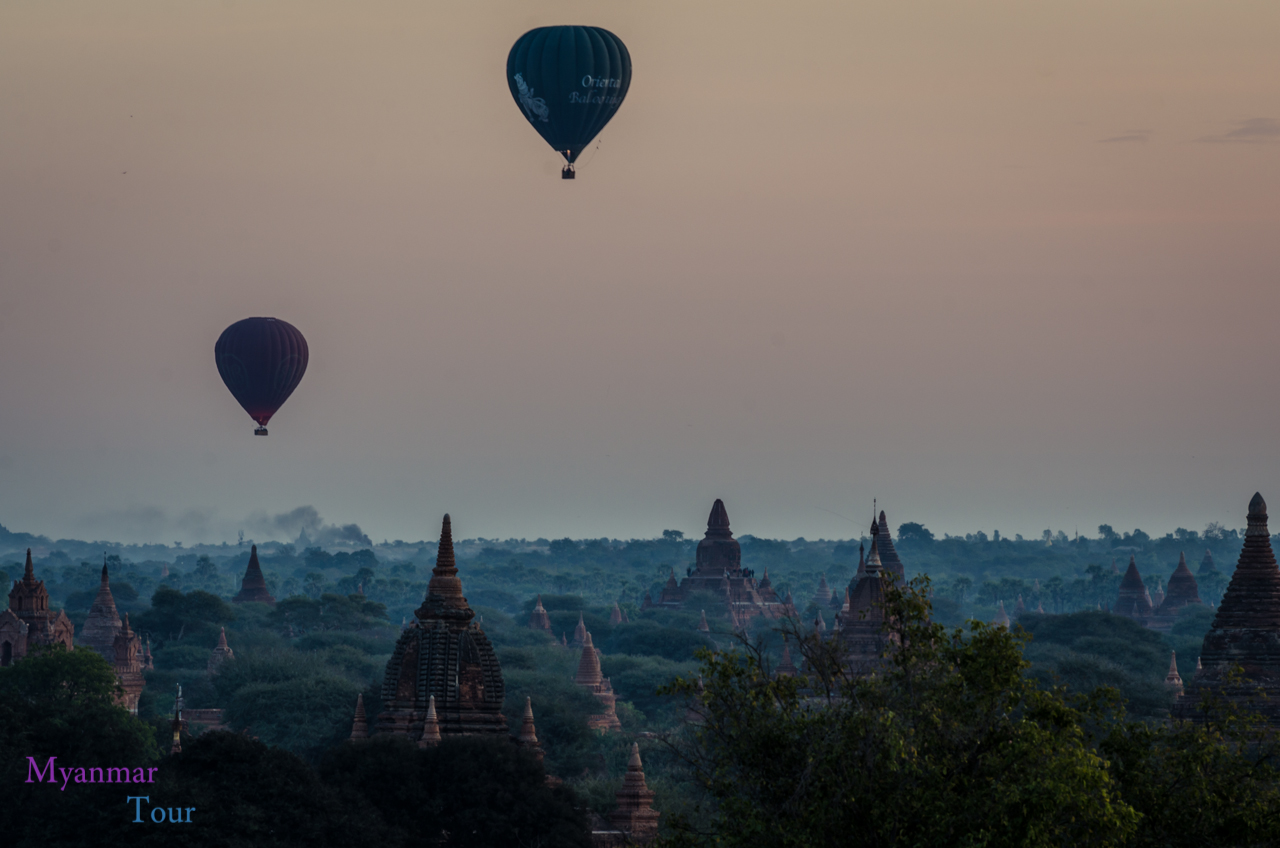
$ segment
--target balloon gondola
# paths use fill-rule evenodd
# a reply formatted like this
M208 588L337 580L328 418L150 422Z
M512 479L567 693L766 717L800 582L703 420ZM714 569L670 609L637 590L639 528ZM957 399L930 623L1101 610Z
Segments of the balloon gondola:
M224 330L215 344L215 358L219 373L232 395L258 425L254 435L268 436L267 423L297 387L305 373L309 359L308 344L299 330L289 323L275 318L255 317L236 322Z
M534 29L524 34L512 47L507 59L507 77L511 94L529 122L551 147L565 158L561 179L575 179L575 163L578 157L615 114L626 96L632 75L630 54L620 38L603 28L583 26L554 26Z

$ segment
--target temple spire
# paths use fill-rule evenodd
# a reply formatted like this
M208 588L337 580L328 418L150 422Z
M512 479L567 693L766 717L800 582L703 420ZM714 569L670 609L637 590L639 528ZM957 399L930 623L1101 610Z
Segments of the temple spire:
M35 582L33 564L32 553L30 548L26 548L26 556L23 581L29 583Z
M450 515L446 513L443 517L436 562L429 581L427 593L423 603L414 613L420 620L433 619L443 619L465 622L475 617L462 592L452 540Z
M705 610L702 610L699 624L697 629L701 632L709 632L710 630L705 614Z

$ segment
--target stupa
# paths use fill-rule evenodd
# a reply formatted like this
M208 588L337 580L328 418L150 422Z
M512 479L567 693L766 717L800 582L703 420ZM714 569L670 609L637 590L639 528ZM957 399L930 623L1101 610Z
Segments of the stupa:
M604 709L603 713L587 717L587 723L590 728L603 731L621 729L621 725L616 713L616 698L609 679L603 677L598 653L593 645L589 630L585 635L582 653L575 678L575 683L585 688L600 701Z
M240 591L232 600L237 603L250 602L260 602L274 606L276 602L267 589L266 582L261 570L255 545L251 545L251 552L246 572L242 582Z
M884 572L894 575L898 583L904 582L905 572L903 563L897 553L888 529L888 524L885 511L881 510L877 520L873 522L871 530L873 537L878 544L878 551Z
M377 733L401 734L416 740L422 737L433 697L439 732L443 735L478 734L506 734L507 722L501 711L504 695L504 682L496 653L462 593L452 542L450 516L444 515L437 558L423 603L414 613L415 621L401 633L386 668L381 694L384 707L377 720Z
M535 607L531 613L528 625L529 629L540 630L549 632L553 629L548 614L543 606L540 595L537 595Z
M1149 627L1166 632L1171 629L1180 610L1190 605L1198 605L1202 603L1198 591L1198 585L1187 565L1184 553L1180 553L1179 563L1168 581L1164 598L1153 613Z
M1112 612L1145 624L1153 612L1153 607L1150 596L1137 567L1135 558L1132 554L1130 562L1118 590L1118 596Z
M229 646L226 637L224 626L220 631L218 643L212 651L209 659L207 663L207 672L211 675L216 674L220 666L228 660L234 658L234 652Z
M108 568L104 560L98 591L82 627L80 637L82 642L112 663L115 655L114 640L122 625L109 585Z
M1220 604L1210 630L1205 636L1199 658L1201 665L1175 706L1175 716L1203 721L1206 696L1214 695L1242 702L1249 711L1259 713L1272 726L1280 725L1280 574L1270 542L1265 501L1260 494L1255 494L1249 504L1244 544L1235 570ZM1239 668L1241 679L1233 679L1233 669Z
M814 593L809 602L810 606L816 606L821 607L830 603L830 599L831 591L825 577L825 574L821 574L819 583Z
M632 750L622 787L616 794L616 806L608 819L612 832L623 836L623 841L606 843L621 845L646 845L656 837L660 813L652 808L654 793L647 786L637 742L633 744Z

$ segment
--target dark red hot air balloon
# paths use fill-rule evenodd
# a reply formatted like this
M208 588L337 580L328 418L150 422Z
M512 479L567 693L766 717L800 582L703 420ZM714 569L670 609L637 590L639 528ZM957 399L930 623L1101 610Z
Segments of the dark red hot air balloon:
M306 370L309 358L308 344L300 331L287 322L275 318L253 317L236 322L223 331L215 346L216 363L222 379L234 397L259 425L255 435L267 435L266 424L299 384Z

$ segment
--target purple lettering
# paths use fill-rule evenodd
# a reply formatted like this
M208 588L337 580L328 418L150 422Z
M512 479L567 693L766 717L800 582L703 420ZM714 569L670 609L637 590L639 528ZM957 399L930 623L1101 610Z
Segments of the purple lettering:
M29 767L27 783L36 782L41 782L43 779L43 773L46 769L48 773L48 782L57 783L54 772L56 757L50 757L47 762L44 770L38 767L33 757L28 757ZM35 771L36 777L33 782L31 775L33 768Z

